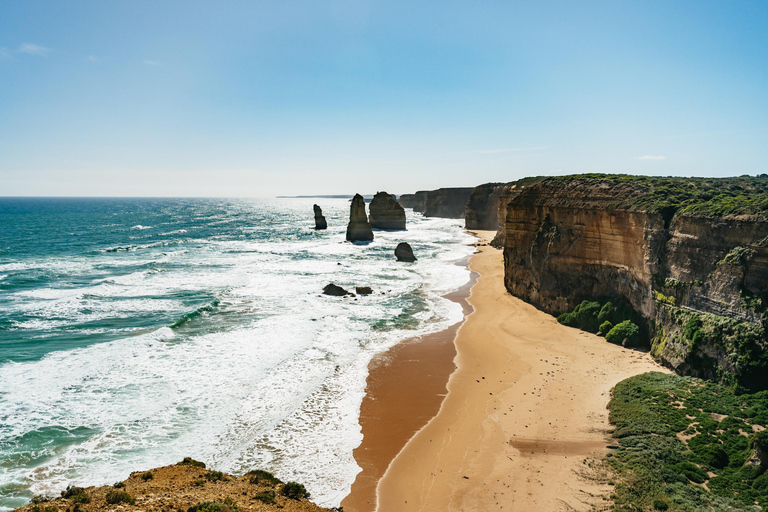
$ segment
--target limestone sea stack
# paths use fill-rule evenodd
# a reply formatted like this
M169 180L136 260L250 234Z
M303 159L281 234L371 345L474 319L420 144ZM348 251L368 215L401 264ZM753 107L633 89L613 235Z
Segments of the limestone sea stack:
M402 242L397 245L395 251L395 255L398 261L413 262L417 260L412 250L411 246L408 243Z
M321 208L317 204L313 205L315 220L315 230L322 230L327 229L327 223L325 217L323 216Z
M364 198L359 194L355 194L351 202L350 213L350 220L348 224L346 235L346 240L351 242L366 241L372 241L374 237L366 212Z
M372 228L387 230L406 230L406 219L404 209L397 201L394 196L385 192L378 192L373 198L369 206L370 214L370 224Z

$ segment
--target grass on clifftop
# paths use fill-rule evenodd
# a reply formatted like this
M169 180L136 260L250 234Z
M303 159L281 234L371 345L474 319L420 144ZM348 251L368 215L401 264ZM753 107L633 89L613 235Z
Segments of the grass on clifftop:
M667 213L678 213L687 215L717 217L743 215L749 215L761 220L768 220L768 175L734 177L730 178L695 178L642 176L599 174L583 174L546 178L543 182L556 182L566 180L577 180L587 185L613 184L636 185L638 190L628 199L617 203L616 208L622 208Z
M611 424L615 425L614 437L620 442L618 450L608 453L607 462L617 475L613 498L615 511L639 510L700 511L768 511L768 475L758 460L751 460L755 453L755 446L768 447L768 430L768 392L739 395L722 386L692 378L652 372L630 378L616 385L609 407ZM768 460L768 448L764 457Z

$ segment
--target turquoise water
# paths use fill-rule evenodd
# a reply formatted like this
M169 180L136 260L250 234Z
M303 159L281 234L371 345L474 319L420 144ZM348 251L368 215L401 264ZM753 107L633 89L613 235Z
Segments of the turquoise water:
M312 200L0 198L0 510L24 504L34 493L53 494L69 484L104 484L125 478L129 472L175 462L188 455L202 460L223 471L243 472L256 467L267 467L283 477L303 481L322 505L338 506L359 469L350 455L361 439L357 419L369 358L403 338L444 328L462 317L460 307L440 297L468 281L468 270L453 263L470 253L469 242L458 221L425 218L408 213L409 231L396 233L376 232L375 242L365 247L344 242L347 200L318 199L330 224L328 231L313 231ZM342 299L318 294L329 281L351 289L357 284L374 287L374 296ZM420 259L416 264L397 263L391 254L398 241L409 241Z

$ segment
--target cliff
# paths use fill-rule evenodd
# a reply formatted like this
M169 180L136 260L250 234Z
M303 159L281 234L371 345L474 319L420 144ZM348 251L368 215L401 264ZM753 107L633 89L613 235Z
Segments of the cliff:
M463 218L466 210L467 202L474 188L441 188L427 193L424 214L427 217L455 218L456 219Z
M417 191L414 195L413 204L413 208L414 212L419 212L423 213L426 208L427 196L429 193L429 191Z
M316 203L313 207L315 222L315 230L322 230L327 229L327 222L325 217L323 216L321 208Z
M360 194L356 194L353 198L350 205L350 220L348 224L346 235L347 241L355 242L360 241L372 241L374 237L365 209L365 200Z
M764 325L768 286L768 178L700 179L586 175L526 180L507 185L500 198L499 211L504 210L504 222L498 237L504 247L505 285L511 293L554 315L572 310L582 301L606 296L625 301L642 317L653 357L678 372L759 389L768 389L768 345Z
M398 201L403 208L413 208L414 206L415 194L401 194Z
M486 230L497 230L499 225L499 206L501 195L508 190L510 184L496 183L487 183L474 188L468 199L465 210L465 226L467 229Z
M370 224L372 228L386 230L406 230L406 219L404 209L397 201L394 196L385 192L377 192L369 206L370 218Z

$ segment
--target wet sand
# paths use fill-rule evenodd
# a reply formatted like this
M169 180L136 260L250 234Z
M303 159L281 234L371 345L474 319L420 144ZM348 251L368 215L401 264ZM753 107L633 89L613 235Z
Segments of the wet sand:
M470 260L470 268L480 274L468 300L475 309L460 327L455 339L457 369L450 375L447 394L434 418L408 441L389 466L377 488L379 512L518 511L588 510L608 505L602 498L611 491L607 484L585 477L585 459L604 453L610 427L606 408L612 387L621 380L646 371L665 371L646 354L609 344L603 338L558 324L554 318L507 294L503 284L503 264L501 250L485 246ZM379 430L380 440L369 439L369 452L379 451L367 461L377 466L387 459L395 443L384 450L388 429L400 425L403 405L396 400L387 405L379 402L375 415L368 416L365 434ZM382 397L392 385L400 398L421 394L415 384L404 384L409 373L422 371L424 360L405 366L395 364L385 365L372 383ZM373 510L369 498L363 501L344 501L345 510ZM365 487L370 487L377 471L369 471ZM367 463L365 453L354 453L362 465ZM430 412L414 409L413 413L422 418Z
M376 488L380 479L393 459L402 449L411 437L436 415L447 392L446 387L450 375L456 369L454 340L461 321L446 329L439 332L407 340L376 356L370 364L365 396L361 405L360 421L363 437L361 445L354 451L354 456L363 471L358 474L349 494L341 503L346 512L372 512L376 506ZM472 311L466 300L477 279L477 274L473 272L469 283L445 297L462 305L465 317Z

